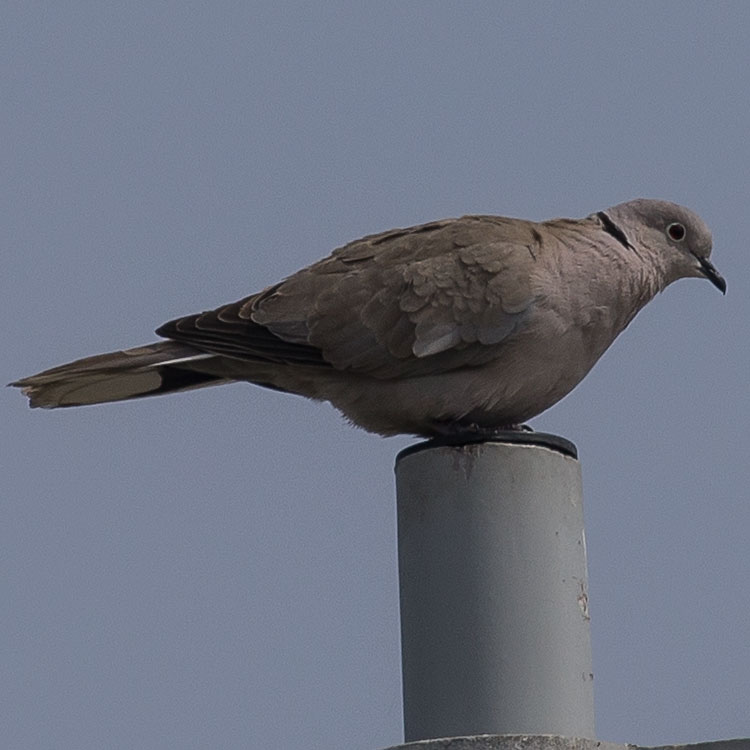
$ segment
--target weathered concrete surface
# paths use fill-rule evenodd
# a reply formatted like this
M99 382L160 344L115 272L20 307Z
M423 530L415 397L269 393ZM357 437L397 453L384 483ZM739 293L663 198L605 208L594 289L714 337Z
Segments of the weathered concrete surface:
M621 744L589 739L571 738L552 735L478 735L472 736L425 740L390 747L383 750L750 750L750 738L723 740L690 744L651 746L639 746L631 744Z

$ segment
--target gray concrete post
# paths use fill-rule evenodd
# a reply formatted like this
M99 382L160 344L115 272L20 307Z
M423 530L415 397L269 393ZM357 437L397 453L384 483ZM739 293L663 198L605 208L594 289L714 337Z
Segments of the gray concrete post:
M591 654L580 468L573 445L561 438L537 434L508 436L513 442L491 442L454 446L432 446L429 442L403 451L396 462L405 741L482 734L546 734L594 738L594 721Z
M573 738L545 735L541 736L527 735L504 735L500 736L487 735L481 736L457 737L411 743L392 747L384 750L750 750L750 739L723 740L690 744L668 745L651 747L628 744L618 744L590 739Z

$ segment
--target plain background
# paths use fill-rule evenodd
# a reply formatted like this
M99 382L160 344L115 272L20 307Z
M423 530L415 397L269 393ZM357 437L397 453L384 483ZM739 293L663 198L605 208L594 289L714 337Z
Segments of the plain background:
M679 281L643 311L576 391L532 424L577 443L584 471L598 730L601 739L649 744L750 736L749 456L748 251L750 5L743 2L566 3L426 2L24 2L3 2L0 48L0 219L3 382L80 356L148 342L155 327L167 319L244 297L362 234L463 213L493 213L530 218L578 217L636 196L669 198L697 210L714 230L715 262L730 284L725 299L705 281ZM242 384L140 402L57 412L29 411L18 392L3 392L0 649L2 745L9 748L245 748L374 749L402 741L393 462L411 438L381 439L349 427L331 408Z

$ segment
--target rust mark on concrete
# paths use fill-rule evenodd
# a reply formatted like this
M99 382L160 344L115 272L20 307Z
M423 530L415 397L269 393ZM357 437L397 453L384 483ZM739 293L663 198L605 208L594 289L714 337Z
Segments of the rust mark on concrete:
M579 582L580 592L577 597L577 601L582 612L584 619L590 620L590 617L588 605L588 596L585 581L581 580Z
M450 450L453 458L452 467L455 472L460 472L468 482L471 477L473 470L475 461L482 455L484 446L480 443L468 444L458 446L451 446Z

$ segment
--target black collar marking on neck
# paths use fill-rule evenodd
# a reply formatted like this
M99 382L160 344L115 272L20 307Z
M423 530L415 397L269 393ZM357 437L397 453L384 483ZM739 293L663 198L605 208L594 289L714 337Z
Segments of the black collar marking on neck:
M617 226L607 214L603 211L599 211L596 215L601 222L605 231L613 237L625 247L635 252L635 248L634 248L621 228Z

